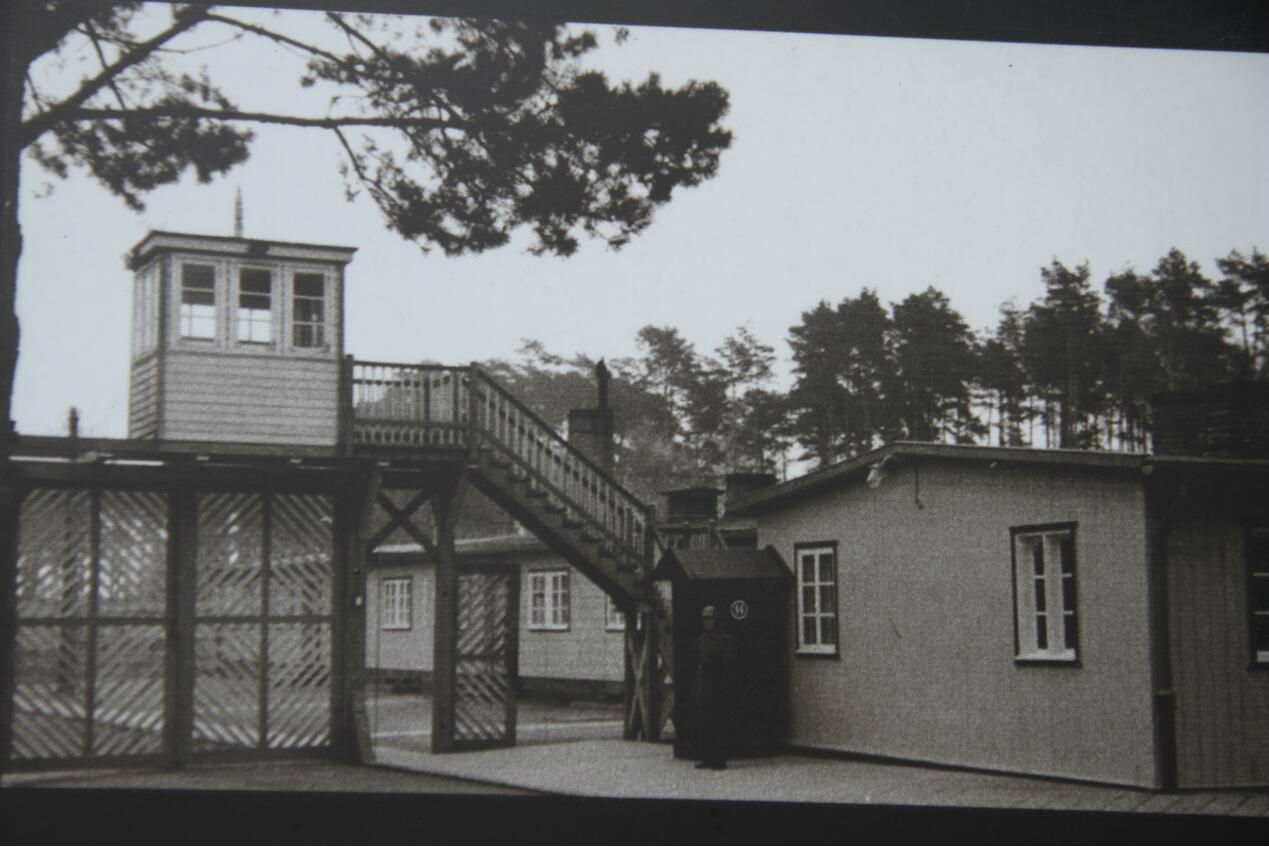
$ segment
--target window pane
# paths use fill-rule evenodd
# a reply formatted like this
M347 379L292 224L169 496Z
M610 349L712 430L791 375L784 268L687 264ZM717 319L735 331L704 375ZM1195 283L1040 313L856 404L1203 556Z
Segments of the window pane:
M813 613L817 611L816 600L816 592L814 586L804 586L802 589L803 612L809 614Z
M836 620L831 616L827 615L819 617L820 625L820 643L827 645L836 644Z
M831 553L824 553L819 556L819 582L829 582L833 581L832 564L833 557Z
M833 586L831 585L823 585L819 587L819 601L818 610L823 613L829 613L834 610L833 595Z
M321 301L310 300L301 298L296 300L294 307L294 316L296 321L305 322L319 322L323 320L323 310Z
M1041 613L1036 615L1035 625L1036 631L1036 645L1039 650L1046 650L1048 646L1047 620L1045 615Z
M209 290L214 290L215 284L214 268L210 266L198 265L183 265L182 270L182 285L184 289L190 289L199 288Z
M802 570L802 580L805 582L814 582L815 578L815 560L814 556L804 556L801 558Z
M1044 567L1044 562L1043 547L1038 538L1027 541L1029 548L1030 546L1033 565L1033 573L1042 578L1045 572Z
M1073 536L1069 533L1062 533L1060 540L1061 573L1064 575L1073 575L1075 559L1073 541Z
M1076 608L1075 583L1073 575L1064 575L1061 580L1062 600L1062 607L1065 612L1073 612Z
M302 273L295 276L295 292L297 296L319 298L324 297L325 289L325 277L319 274L312 274Z
M1076 647L1077 641L1077 627L1075 615L1072 613L1064 615L1064 647L1072 650Z
M185 289L182 293L182 303L186 304L197 305L214 306L214 292L197 289Z
M271 291L272 275L270 271L257 269L243 269L240 275L240 292L247 294L260 294L269 295Z
M818 643L816 639L817 632L816 623L816 617L812 616L803 617L803 624L802 637L803 645L813 645Z
M1047 600L1045 590L1045 580L1041 577L1037 577L1034 581L1035 610L1040 613L1047 611Z

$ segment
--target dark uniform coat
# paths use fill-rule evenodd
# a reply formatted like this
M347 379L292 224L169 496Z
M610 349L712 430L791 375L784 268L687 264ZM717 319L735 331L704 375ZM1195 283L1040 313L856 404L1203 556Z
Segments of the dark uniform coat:
M696 691L698 752L700 760L708 765L719 765L725 763L730 751L734 707L736 699L737 658L733 641L727 633L716 630L700 634L694 645L696 664L695 687Z

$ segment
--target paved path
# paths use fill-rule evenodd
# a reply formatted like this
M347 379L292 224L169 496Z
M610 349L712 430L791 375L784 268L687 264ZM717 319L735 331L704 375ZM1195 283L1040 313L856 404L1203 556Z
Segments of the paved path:
M607 740L586 740L565 743L527 744L508 749L437 755L380 742L376 749L378 763L400 768L580 797L821 803L1100 812L1134 812L1201 815L1269 816L1269 791L1241 791L1162 794L1139 790L944 769L793 755L736 761L724 772L696 770L692 762L673 759L671 745Z

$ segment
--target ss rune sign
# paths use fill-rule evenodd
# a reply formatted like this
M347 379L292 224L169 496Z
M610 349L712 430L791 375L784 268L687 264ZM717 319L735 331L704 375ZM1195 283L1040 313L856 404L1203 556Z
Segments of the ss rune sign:
M750 611L747 602L742 599L737 599L732 602L730 606L730 613L732 618L737 621L741 621L745 619Z

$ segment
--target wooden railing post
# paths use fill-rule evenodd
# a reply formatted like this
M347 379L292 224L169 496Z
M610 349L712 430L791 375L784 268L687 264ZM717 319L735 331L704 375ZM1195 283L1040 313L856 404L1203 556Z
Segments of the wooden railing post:
M340 363L338 383L338 396L336 445L345 454L351 454L353 447L353 381L354 357L350 354L344 356Z
M467 431L469 457L474 461L477 457L477 451L479 444L479 435L480 429L478 416L479 410L479 394L480 368L478 363L472 361L468 370L468 433Z

